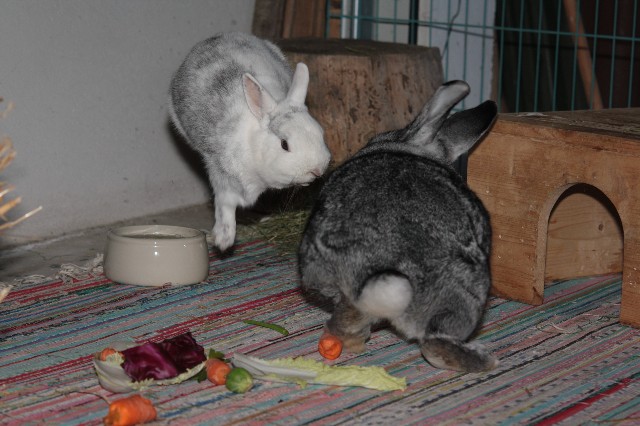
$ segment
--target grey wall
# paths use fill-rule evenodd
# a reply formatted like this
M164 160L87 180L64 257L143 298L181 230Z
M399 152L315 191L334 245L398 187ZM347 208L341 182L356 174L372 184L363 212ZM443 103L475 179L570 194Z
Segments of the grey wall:
M166 101L171 76L191 47L197 42L220 31L236 30L250 32L254 0L0 0L0 98L0 112L12 101L15 107L0 123L0 134L11 138L17 151L17 159L0 175L0 180L10 182L17 187L15 193L23 198L22 204L11 212L12 218L41 205L45 209L0 237L0 247L54 236L88 227L208 201L210 196L206 180L202 178L197 158L169 131Z

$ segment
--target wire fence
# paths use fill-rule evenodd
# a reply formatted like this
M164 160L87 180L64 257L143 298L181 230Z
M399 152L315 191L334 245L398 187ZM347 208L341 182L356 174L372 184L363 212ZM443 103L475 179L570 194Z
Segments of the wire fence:
M528 112L564 110L640 107L640 29L638 23L640 16L639 0L373 0L345 0L329 3L340 6L327 8L327 29L338 20L340 24L340 36L344 38L358 38L438 47L441 51L445 80L462 79L469 82L473 92L466 101L475 104L487 98L496 99L502 112Z

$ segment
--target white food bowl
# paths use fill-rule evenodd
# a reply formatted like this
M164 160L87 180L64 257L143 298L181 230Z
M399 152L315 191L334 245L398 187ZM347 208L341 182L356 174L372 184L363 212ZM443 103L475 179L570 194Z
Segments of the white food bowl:
M195 229L177 226L157 225L141 225L120 227L108 231L104 259L104 270L106 277L118 283L147 286L159 286L169 283L176 285L184 285L197 283L206 279L208 275L208 249L204 233Z

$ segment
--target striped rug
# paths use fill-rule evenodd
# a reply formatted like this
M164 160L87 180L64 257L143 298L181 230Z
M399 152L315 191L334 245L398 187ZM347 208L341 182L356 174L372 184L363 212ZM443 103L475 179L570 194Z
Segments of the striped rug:
M495 298L490 300L480 338L502 360L498 369L486 374L462 374L434 369L423 360L417 347L405 342L386 329L375 331L364 354L341 356L339 364L384 366L392 375L407 377L407 390L386 393L360 388L311 385L301 389L298 385L260 382L247 394L233 394L208 382L188 381L178 385L151 388L142 393L154 402L160 416L155 424L196 425L286 425L309 424L443 425L586 424L623 425L640 424L640 331L619 325L620 275L557 282L546 289L544 306L534 307ZM19 283L0 306L0 425L99 424L107 413L107 402L120 397L100 388L92 366L91 355L114 342L158 341L190 330L201 344L229 354L239 352L265 358L305 356L320 360L315 347L328 313L305 302L298 289L295 257L280 254L266 242L253 241L240 244L231 258L211 257L209 282L185 287L144 288L115 284L105 278L99 266L85 269L67 267L55 278L37 278ZM290 333L286 338L274 331L242 323L244 319L267 321L286 327Z

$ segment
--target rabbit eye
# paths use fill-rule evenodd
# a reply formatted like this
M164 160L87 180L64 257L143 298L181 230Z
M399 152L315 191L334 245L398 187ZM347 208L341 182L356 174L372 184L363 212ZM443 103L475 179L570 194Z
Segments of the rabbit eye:
M287 140L283 139L281 141L281 146L283 150L288 151L289 151L289 146Z

